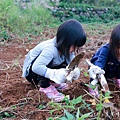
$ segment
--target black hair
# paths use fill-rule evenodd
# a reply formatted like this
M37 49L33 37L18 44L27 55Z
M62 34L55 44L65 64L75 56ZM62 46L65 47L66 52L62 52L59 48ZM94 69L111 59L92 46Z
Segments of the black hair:
M110 52L111 52L113 56L117 58L118 57L120 53L119 54L120 44L120 24L118 24L113 30L111 34L110 41Z
M76 47L80 47L84 45L86 41L86 35L84 30L80 23L81 22L76 21L78 20L70 19L72 20L68 20L59 26L56 36L57 44L57 48L61 53L61 54L65 55L69 60L69 54L70 54L69 52L70 48L72 45Z

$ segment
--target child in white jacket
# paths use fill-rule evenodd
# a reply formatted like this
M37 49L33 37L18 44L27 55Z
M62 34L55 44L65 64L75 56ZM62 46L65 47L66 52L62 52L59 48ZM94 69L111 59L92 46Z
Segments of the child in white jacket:
M54 100L56 101L60 101L64 99L64 95L56 90L62 90L68 87L68 86L65 82L68 71L66 70L66 66L70 63L75 56L74 54L75 50L84 45L86 41L86 35L84 30L80 23L76 20L72 19L65 22L59 26L56 36L54 38L40 43L31 50L29 52L24 62L23 68L23 72L22 76L26 78L27 80L33 84L40 84L40 91L46 94L49 98ZM74 71L73 78L71 79L79 79L77 78L81 75L80 74L79 68L75 68Z

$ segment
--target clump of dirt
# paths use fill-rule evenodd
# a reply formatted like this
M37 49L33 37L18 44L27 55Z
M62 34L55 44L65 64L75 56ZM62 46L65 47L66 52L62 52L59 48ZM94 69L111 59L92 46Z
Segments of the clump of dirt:
M50 113L51 107L47 104L51 101L45 95L39 92L39 88L36 86L31 85L27 80L21 77L22 73L22 69L23 63L25 56L31 48L33 48L35 45L44 40L43 38L46 38L46 40L53 37L54 36L51 31L56 31L52 29L51 30L47 30L43 33L42 37L33 37L31 36L34 41L30 41L26 38L22 40L18 40L16 37L16 40L4 43L4 44L5 45L1 44L0 49L0 97L0 107L1 105L0 112L0 118L4 118L7 119L7 117L14 117L15 118L11 118L15 120L21 119L40 120L45 120L50 117L53 116L62 116L63 114L63 110L56 111L51 115ZM84 100L87 101L91 99L91 96L86 92L87 90L87 86L86 88L85 84L89 83L89 76L85 76L85 72L87 72L88 67L85 61L86 57L88 60L102 44L106 43L109 38L105 38L104 42L100 40L96 41L91 41L89 42L84 46L81 48L87 51L84 57L80 63L79 66L81 70L81 75L79 79L79 80L74 81L71 83L69 83L69 88L63 91L62 91L65 95L69 95L71 100L78 97L82 95ZM120 99L119 88L116 88L118 87L111 83L108 85L110 86L110 90L113 91L111 102L114 103L118 113L120 114ZM87 113L88 112L87 108L86 110L84 109L83 113ZM91 108L96 111L95 105ZM8 116L4 113L9 113L9 116ZM118 120L117 116L114 120ZM64 104L64 101L63 103L60 104Z

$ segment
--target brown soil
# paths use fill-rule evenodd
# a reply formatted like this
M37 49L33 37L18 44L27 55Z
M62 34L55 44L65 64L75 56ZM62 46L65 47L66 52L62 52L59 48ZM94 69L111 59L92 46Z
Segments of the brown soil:
M30 120L46 120L50 117L61 116L63 115L63 110L56 111L51 114L53 115L50 114L50 110L55 109L47 105L50 101L44 94L40 93L38 89L34 86L33 86L25 79L21 77L24 58L28 51L32 48L37 44L43 40L51 38L55 35L51 34L56 30L46 30L42 35L41 37L30 37L34 40L30 41L26 38L22 39L23 40L16 38L13 40L5 41L3 44L1 40L0 49L0 108L0 118L3 119L8 120L6 119L13 120L19 120L23 119ZM69 83L69 87L67 90L61 91L66 95L70 95L70 99L76 98L80 96L81 95L83 95L83 99L88 103L89 99L94 99L86 92L87 88L84 84L89 82L89 77L85 76L84 72L87 72L88 65L84 62L86 58L90 59L93 54L101 45L105 43L109 40L109 35L108 37L106 33L102 39L103 40L99 40L99 36L88 42L83 48L83 49L87 50L85 57L82 60L79 66L81 69L81 75L79 79L79 80ZM113 103L114 103L114 110L112 109L113 116L113 120L119 120L120 110L120 91L117 86L111 83L112 84L109 84L111 92L112 91L117 91L114 93L112 93L112 99L109 100ZM8 112L10 116L15 115L15 118L7 117L8 116L4 114ZM84 113L91 112L86 109L83 109L85 110L80 112L86 114ZM43 106L47 106L46 107L42 109L41 109L37 107L41 105ZM105 111L103 111L101 115L105 118L106 114L105 115ZM95 108L95 106L92 106L96 114L97 115ZM64 104L64 101L63 103L60 104Z

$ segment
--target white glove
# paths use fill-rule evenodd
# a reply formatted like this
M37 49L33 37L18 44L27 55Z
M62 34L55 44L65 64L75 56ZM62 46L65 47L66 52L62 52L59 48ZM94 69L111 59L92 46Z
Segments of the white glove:
M80 71L78 67L76 67L73 71L72 70L66 78L67 80L72 82L72 80L77 80L78 79L80 75Z
M99 67L97 66L91 66L89 70L88 71L88 72L90 76L91 77L89 78L96 79L97 74L105 74L105 71Z
M98 79L95 79L91 81L92 86L93 85L96 85L98 83Z
M55 82L56 83L60 84L65 82L66 81L66 77L68 73L66 69L65 68L57 69L53 69L47 68L47 70L45 76L45 77L50 79L50 80Z

